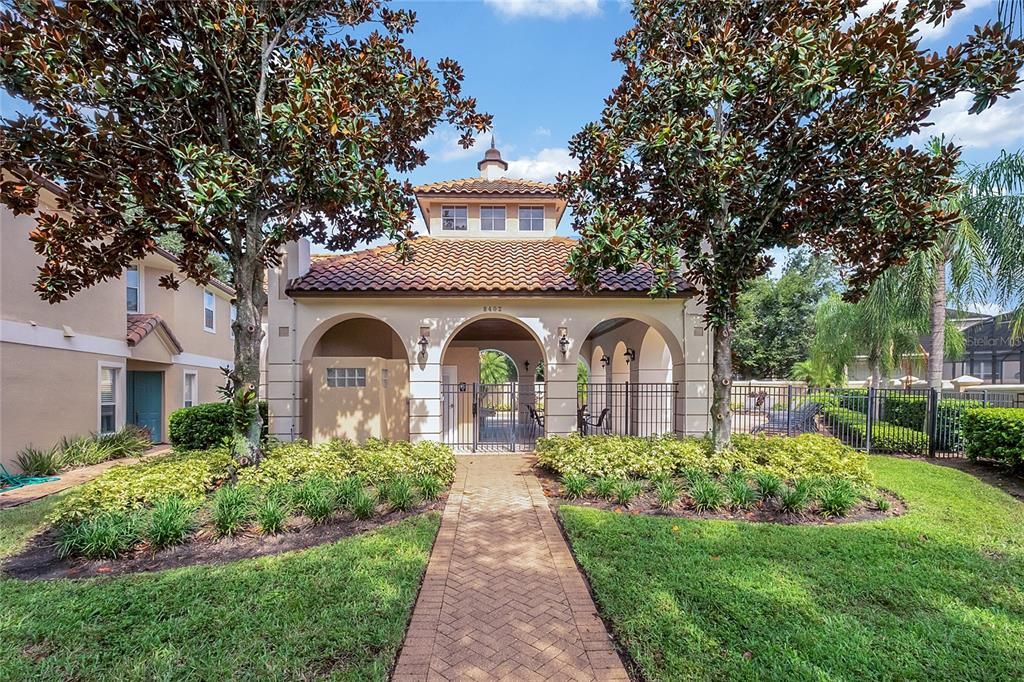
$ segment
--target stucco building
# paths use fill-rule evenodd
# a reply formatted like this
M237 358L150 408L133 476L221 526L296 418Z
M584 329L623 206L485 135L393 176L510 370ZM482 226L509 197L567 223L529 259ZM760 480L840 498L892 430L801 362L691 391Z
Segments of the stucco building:
M82 291L67 301L52 305L40 299L33 287L43 258L34 252L28 233L36 227L34 215L15 215L5 206L0 208L0 427L0 462L12 469L18 451L25 446L50 447L65 436L114 431L131 422L149 428L155 441L166 441L168 415L182 406L220 400L216 388L223 383L220 367L232 365L233 343L230 330L233 290L219 281L202 288L185 279L177 292L158 287L160 275L179 270L174 255L161 249L134 263L121 279L106 281ZM41 192L40 211L57 212L60 188L47 182Z
M603 272L597 292L584 294L564 269L574 241L554 234L566 207L551 184L507 177L507 165L493 146L479 163L480 176L417 186L416 199L429 233L411 241L412 259L402 264L391 245L342 255L311 256L308 241L289 243L279 268L270 274L266 374L272 436L283 440L381 437L444 441L463 451L529 449L540 434L567 434L580 429L649 435L659 433L705 434L708 426L709 350L702 313L683 274L675 297L653 300L648 296L653 274L642 266L628 273ZM484 349L505 353L517 372L501 385L480 383L480 354ZM588 368L585 382L578 375L578 360Z

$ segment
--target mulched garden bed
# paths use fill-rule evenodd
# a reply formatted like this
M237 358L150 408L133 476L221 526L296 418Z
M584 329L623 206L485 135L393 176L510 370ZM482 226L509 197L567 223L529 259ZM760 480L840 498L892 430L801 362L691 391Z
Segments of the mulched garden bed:
M282 532L271 536L248 532L231 537L219 538L206 528L194 534L192 541L154 553L144 543L121 558L111 560L61 559L56 554L57 530L51 528L33 538L24 550L4 561L0 568L6 576L23 580L49 580L67 578L76 579L159 571L187 566L221 564L248 558L271 555L314 547L396 523L406 518L428 512L443 509L448 494L444 494L437 499L423 503L406 512L394 511L379 514L368 520L356 520L347 514L335 517L323 524L314 524L305 518L296 516L288 519Z
M562 487L558 477L542 467L535 467L534 471L541 483L549 505L557 515L557 508L562 504L630 514L639 514L690 519L710 519L793 525L830 525L886 519L902 515L907 511L906 503L892 492L879 489L878 494L885 497L890 503L890 508L884 512L873 508L873 502L862 501L843 517L824 518L816 513L813 506L803 513L796 514L784 512L778 508L778 499L773 499L758 503L750 509L742 510L723 509L711 512L698 512L692 508L691 502L685 492L681 492L679 500L669 509L662 509L657 503L655 495L652 491L645 491L627 506L622 506L611 501L591 496L583 498L569 499L562 496Z

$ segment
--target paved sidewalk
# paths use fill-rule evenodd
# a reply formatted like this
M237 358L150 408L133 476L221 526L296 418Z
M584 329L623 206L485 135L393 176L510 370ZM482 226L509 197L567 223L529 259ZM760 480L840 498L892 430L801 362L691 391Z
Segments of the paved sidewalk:
M432 680L629 680L627 675L543 495L540 483L530 471L531 459L515 456L460 456L456 477L406 638L392 678L397 682Z
M115 466L125 464L132 464L140 462L143 458L131 457L112 460L94 465L70 469L57 475L59 480L24 486L0 493L0 510L22 505L48 496L89 481ZM159 445L151 448L144 453L143 459L170 452L171 448L165 445Z

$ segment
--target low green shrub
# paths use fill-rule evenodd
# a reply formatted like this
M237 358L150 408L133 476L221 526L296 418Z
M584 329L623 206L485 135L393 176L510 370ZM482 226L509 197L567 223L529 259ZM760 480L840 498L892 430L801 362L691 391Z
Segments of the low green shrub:
M264 535L276 535L282 531L290 512L290 506L287 493L282 493L271 488L253 507L253 515L259 532Z
M77 556L94 559L116 558L127 552L139 542L142 523L141 514L137 511L118 511L101 513L77 523L66 524L62 527L57 546L57 555L62 558Z
M827 482L818 493L818 501L821 513L825 518L844 516L854 507L859 500L859 496L854 486L848 481L841 479L834 479Z
M781 510L787 513L795 514L803 512L807 507L811 498L811 494L810 485L804 481L797 481L792 487L788 486L784 486L779 496L779 505Z
M994 460L1008 467L1019 470L1024 468L1024 408L970 408L963 413L962 424L966 456L974 461L980 458Z
M64 456L67 466L86 466L96 464L113 458L111 449L91 434L82 436L64 437L58 447Z
M867 463L867 456L845 445L836 439L816 434L803 434L796 437L734 434L733 449L715 453L709 439L665 437L651 439L620 436L553 436L540 439L537 446L539 464L561 475L578 474L594 478L652 478L660 474L683 474L692 485L696 478L723 474L740 469L751 473L766 472L787 480L808 476L835 476L846 478L859 485L871 483L872 479Z
M210 510L213 527L219 536L230 536L235 535L244 530L250 520L252 512L251 503L253 491L249 487L237 485L226 485L218 489L212 497Z
M372 517L376 511L377 499L376 494L367 489L361 489L358 493L354 495L348 506L349 510L356 519L364 520Z
M669 509L676 503L679 498L679 491L673 480L669 479L657 483L655 489L658 505L662 509Z
M148 507L160 499L175 495L197 506L201 504L207 493L228 477L233 467L233 460L228 452L218 449L209 451L174 454L147 460L137 464L113 467L96 478L72 490L57 505L49 518L55 524L73 523L107 512L117 512Z
M744 510L754 506L758 499L758 495L750 486L745 476L740 475L727 477L724 481L729 505L736 510Z
M51 476L59 472L65 465L65 460L61 451L57 448L42 449L29 446L19 451L16 455L16 464L26 476L40 477Z
M627 506L643 492L643 485L640 481L630 480L619 480L615 488L614 495L614 499L616 503L623 506Z
M568 499L577 499L585 496L590 487L588 478L581 474L571 473L562 477L562 484L563 496Z
M195 529L195 507L178 496L169 496L156 502L153 507L143 534L144 538L150 545L153 550L157 550L183 543Z
M714 511L722 507L726 500L726 492L718 482L708 478L696 479L690 487L690 495L693 500L694 508L699 512L710 511Z
M340 507L347 508L352 499L363 490L364 486L362 481L358 476L352 475L343 479L335 485L335 494L337 502Z
M419 493L424 500L434 500L439 497L443 489L443 485L438 477L430 474L422 474L413 478L414 482Z
M202 450L222 445L232 434L233 405L229 402L201 404L179 409L171 413L169 420L169 440L176 449L187 450ZM268 421L267 402L260 400L259 407L263 422L263 436L266 440Z
M417 504L418 500L412 483L409 477L405 476L398 476L386 482L381 486L381 494L384 499L392 509L399 511L407 511L413 508Z
M295 503L305 516L315 524L325 523L335 511L338 501L338 491L334 483L326 478L315 477L306 480L295 489Z
M611 499L614 495L619 479L606 476L594 480L591 486L596 496L603 499Z
M98 446L99 454L105 458L95 461L83 461L74 463L81 464L93 464L112 459L141 456L152 444L148 430L133 424L128 424L121 429L112 433L92 436Z
M928 450L928 437L924 432L880 421L872 424L871 439L871 447L873 451L902 453L920 455L926 454ZM844 408L831 407L823 409L828 425L850 439L853 445L860 446L866 442L867 428L867 416L860 412Z
M755 473L754 479L758 489L758 493L761 499L767 499L778 496L782 490L783 483L780 477L769 472L763 471Z

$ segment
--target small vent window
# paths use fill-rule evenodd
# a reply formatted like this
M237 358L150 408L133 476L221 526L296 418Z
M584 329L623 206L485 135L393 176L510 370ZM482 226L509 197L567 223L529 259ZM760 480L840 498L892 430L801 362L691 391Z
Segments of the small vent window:
M366 386L366 368L327 368L326 373L326 382L328 387L335 388L357 388Z

